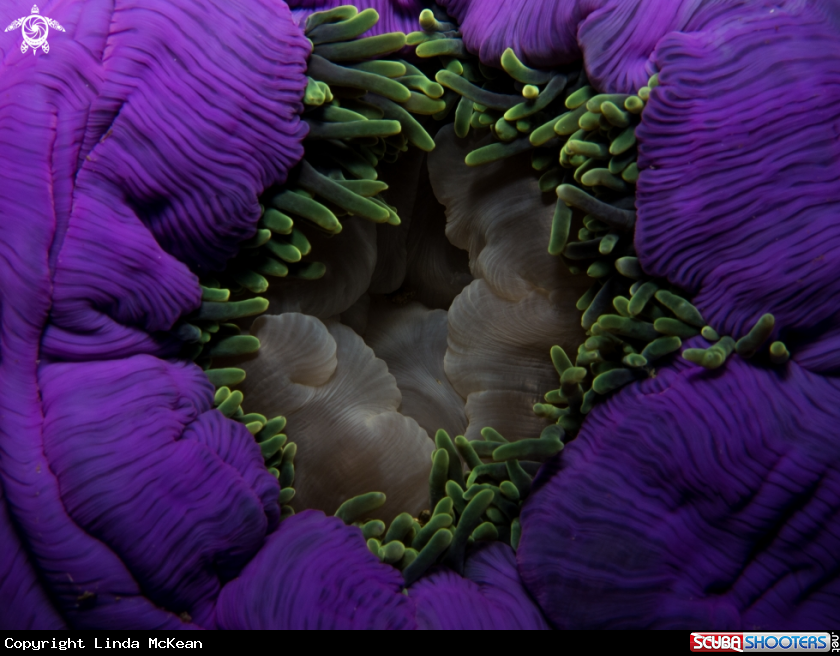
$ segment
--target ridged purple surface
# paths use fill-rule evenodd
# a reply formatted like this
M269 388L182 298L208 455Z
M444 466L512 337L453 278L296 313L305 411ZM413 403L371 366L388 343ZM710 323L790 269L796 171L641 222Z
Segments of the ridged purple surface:
M646 83L653 71L647 60L660 38L669 32L686 28L694 10L703 1L650 0L551 0L544 2L525 0L441 0L441 5L459 21L467 49L479 55L484 63L499 67L500 55L510 46L526 64L539 68L552 68L583 58L590 81L601 91L633 93Z
M523 532L517 559L524 582L551 621L559 628L672 628L713 627L717 629L806 630L836 624L840 617L840 571L836 557L840 546L840 444L837 440L839 381L814 374L793 363L779 369L761 369L734 356L722 370L710 372L679 359L653 379L626 388L591 412L580 434L543 472L522 513Z
M673 282L691 294L707 321L721 333L741 338L761 315L769 311L777 318L775 334L785 341L798 362L815 371L834 371L840 366L837 333L840 317L834 300L840 292L840 50L839 33L805 2L763 6L749 13L735 9L705 18L702 32L668 35L658 45L653 59L660 72L661 86L653 91L638 132L640 143L636 244L644 270ZM819 342L825 335L831 347Z
M341 521L317 511L307 510L284 521L257 556L246 566L239 577L223 589L216 608L216 622L220 628L275 629L404 629L439 630L544 629L549 627L539 608L524 588L517 572L513 549L498 542L478 547L467 560L463 577L446 568L435 568L405 592L401 575L392 567L382 564L368 550L358 528L345 526Z
M588 2L575 0L555 0L547 2L532 2L528 0L441 0L440 5L458 22L466 45L469 51L478 55L485 64L499 66L499 59L506 48L511 47L524 62L532 66L550 68L580 58L580 48L576 36L578 24L591 12L598 8L605 0L592 0Z
M636 91L656 69L662 72L638 134L641 145L637 245L644 269L686 288L714 327L740 337L762 312L772 311L795 362L771 370L734 358L715 373L678 360L595 408L579 437L544 469L525 508L517 574L510 549L500 544L475 551L463 577L438 569L403 593L400 574L370 555L357 529L309 511L278 524L277 486L248 430L211 410L212 388L196 366L166 361L180 347L167 331L200 303L196 272L220 267L255 230L260 190L282 179L302 154L301 97L309 48L283 2L62 1L40 7L67 30L50 32L50 55L21 54L19 34L4 35L0 76L0 597L0 626L7 628L304 628L542 628L546 617L555 627L823 628L840 619L840 476L838 472L838 382L813 372L832 372L840 365L835 215L840 191L836 6L826 2L512 1L443 2L462 23L467 46L492 65L509 45L531 66L551 67L583 57L591 80L604 91ZM414 30L421 4L407 0L376 5L383 18L375 31Z
M33 565L12 521L4 498L0 497L0 543L3 549L3 556L0 560L0 597L4 603L3 612L0 612L0 627L4 630L37 629L63 629L67 627L59 613L54 609L46 592L38 578L39 574Z
M755 11L781 13L805 11L819 15L820 21L836 29L840 28L840 12L831 0L792 0L770 3L758 1L673 0L549 0L538 2L528 0L441 0L439 4L458 21L468 50L478 55L485 64L498 66L502 52L510 46L526 64L540 68L552 68L583 58L589 78L598 89L604 92L635 93L658 68L649 58L662 38L673 32L694 32L714 29L708 22L716 22L720 16L738 17ZM730 48L722 47L718 55L725 57Z
M410 587L409 595L416 604L416 614L419 628L426 630L539 630L549 628L539 608L525 589L517 571L514 551L508 545L497 542L478 547L467 560L463 577L448 569L438 568Z
M211 409L213 388L198 367L155 358L176 353L180 345L166 332L200 301L197 280L187 267L219 266L255 228L257 193L282 179L301 154L300 98L305 83L304 64L309 48L282 4L104 3L54 3L42 11L64 25L67 36L56 32L49 56L25 57L15 50L4 55L0 110L0 165L7 184L0 187L0 337L0 474L2 481L0 588L0 625L6 628L132 628L245 627L415 628L415 604L402 593L402 575L370 554L358 529L311 511L287 520L279 531L278 481L265 469L259 448L246 428ZM510 588L510 557L499 584Z
M525 504L519 572L552 622L559 627L814 628L840 618L837 548L840 483L836 475L837 382L811 372L834 372L840 364L840 328L837 321L837 202L840 191L840 123L836 3L818 2L485 2L456 0L444 3L461 22L467 47L492 65L509 45L530 65L552 67L582 56L589 78L600 91L635 92L653 72L661 72L637 133L640 144L636 245L644 271L683 287L718 332L740 338L765 311L776 315L774 338L786 341L795 362L773 370L735 358L721 370L710 374L680 359L657 368L657 378L621 391L589 416L580 435L541 475L538 491Z
M461 23L466 45L487 63L496 64L505 47L513 47L526 63L550 68L582 57L591 82L601 91L636 92L653 72L660 72L660 88L654 90L637 133L640 144L636 244L644 271L675 283L693 297L709 322L722 333L742 337L765 311L777 316L776 336L784 339L802 365L821 372L840 367L838 314L829 299L839 293L835 281L840 279L836 218L840 209L840 77L837 73L839 56L837 7L829 2L725 3L702 0L680 2L587 0L546 2L456 0L442 3Z
M0 624L7 627L174 628L197 622L211 627L217 592L254 555L279 518L277 481L265 470L258 446L246 429L211 410L212 387L197 366L152 358L174 352L178 344L157 332L169 330L181 315L199 306L198 278L186 267L220 265L256 227L257 197L264 187L281 179L302 153L299 113L308 48L283 3L51 2L40 9L67 31L50 31L50 54L20 54L20 32L5 36L0 82L0 413L0 478L3 492Z
M412 601L402 593L403 582L399 571L381 563L367 548L358 527L346 526L340 519L325 516L321 511L308 510L283 521L278 531L269 537L264 548L244 569L240 577L225 587L220 596L216 610L216 619L220 628L247 629L416 629Z
M306 18L312 13L326 10L343 5L352 4L360 11L370 8L376 9L380 17L379 22L363 35L366 37L391 32L402 32L407 33L419 30L419 14L429 3L418 0L360 0L356 2L348 2L344 0L292 0L288 3L295 21L303 28Z
M61 510L51 514L50 538L60 544L76 546L80 558L101 557L102 565L79 569L74 559L62 557L57 562L74 574L72 584L57 577L51 590L93 592L96 611L119 606L126 597L146 597L158 607L187 613L197 622L205 626L220 588L260 547L266 532L274 528L279 518L277 481L266 471L258 448L248 430L211 409L212 389L203 373L192 365L173 365L145 355L123 360L91 363L59 363L42 366L39 375L44 414L44 458L57 485ZM97 576L108 561L113 561L112 576ZM121 565L129 579L116 576ZM33 513L37 518L40 504L34 504Z

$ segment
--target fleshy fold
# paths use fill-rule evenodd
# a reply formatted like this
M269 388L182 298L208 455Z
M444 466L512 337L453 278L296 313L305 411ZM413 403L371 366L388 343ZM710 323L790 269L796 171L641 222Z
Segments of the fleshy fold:
M11 33L0 76L0 165L6 184L0 185L0 472L4 506L0 521L4 599L19 602L0 611L0 624L13 627L174 628L200 623L211 627L217 592L255 553L279 519L278 483L265 469L258 446L246 429L211 410L212 387L197 366L153 358L173 353L179 345L165 334L184 313L197 308L201 294L192 267L219 266L256 227L258 193L283 178L302 153L299 115L308 46L282 3L67 2L42 6L43 13L62 24L66 32L50 31L51 53L21 54L19 33Z
M802 3L784 3L743 12L696 16L703 30L688 34L673 33L661 40L652 58L660 72L660 87L653 90L638 133L640 145L636 243L643 269L678 285L690 294L708 322L722 334L743 337L763 313L771 312L777 321L773 337L783 339L797 362L815 371L836 371L840 364L840 316L830 300L840 294L840 139L840 86L838 33L812 7Z
M416 603L417 622L420 628L428 630L537 630L550 628L540 610L523 586L516 568L514 552L507 544L493 543L479 546L467 560L463 578L450 570L441 568L429 574L411 587L410 596Z
M269 537L265 547L244 569L241 576L222 591L217 608L217 620L220 628L277 629L398 629L414 628L412 604L401 592L402 578L397 570L381 563L367 548L358 528L345 526L338 518L328 518L318 511L308 510L285 520L278 531Z
M282 179L302 153L299 115L307 47L284 4L260 3L193 6L189 3L84 3L66 2L43 8L66 28L66 40L56 35L50 57L26 58L12 51L4 56L0 110L0 164L11 185L0 187L0 337L0 473L2 480L0 592L15 603L0 610L0 625L10 628L106 628L255 627L415 628L415 602L403 593L400 572L379 562L367 549L358 529L312 511L288 519L279 531L278 483L264 466L258 445L245 427L212 410L212 387L197 366L155 358L174 353L180 345L166 332L200 301L194 269L219 266L255 228L257 193ZM509 555L501 583L515 576Z
M836 111L840 98L837 8L827 2L730 3L593 0L530 2L511 0L491 4L474 0L443 0L442 5L460 21L466 46L488 64L497 66L503 49L511 46L527 64L552 68L582 57L590 83L602 92L634 93L658 71L660 86L653 90L637 132L639 143L636 244L643 271L669 280L690 294L710 324L722 334L744 336L760 316L768 311L777 317L774 337L785 340L798 362L815 371L835 371L840 365L840 320L831 303L840 275L835 218L840 210L840 127Z
M840 473L840 446L834 437L840 416L836 402L840 389L838 381L813 374L793 363L780 370L760 369L734 356L722 370L711 372L681 360L648 381L629 387L592 410L579 436L542 473L522 514L522 539L517 556L523 580L551 621L559 628L687 628L800 630L815 629L837 621L840 592L836 555L840 546Z
M426 4L421 0L360 0L352 3L345 0L290 0L289 4L294 18L302 28L305 23L305 19L313 12L326 10L343 5L352 4L362 11L369 8L375 9L380 16L379 21L364 36L369 36L398 31L407 33L419 29L418 16Z
M216 620L220 628L279 629L546 629L547 624L540 611L523 587L516 570L513 551L504 544L485 545L475 549L466 562L464 578L445 568L438 568L405 591L399 571L381 563L367 549L358 528L344 525L339 519L324 516L321 512L308 510L285 520L258 555L246 566L240 577L223 589L216 610Z
M0 232L0 537L0 597L14 601L0 612L0 627L169 628L191 626L249 628L542 628L547 624L529 591L555 627L822 628L837 620L840 484L836 443L838 381L812 373L836 370L840 330L830 299L837 296L838 129L837 12L824 3L783 2L746 8L718 3L594 0L548 2L453 0L442 3L461 21L467 46L492 66L509 45L531 66L552 67L583 57L591 81L603 91L636 91L653 71L662 71L641 125L637 245L643 269L686 288L714 326L740 337L760 313L772 310L797 362L767 370L734 358L715 373L681 361L595 407L578 439L543 470L525 507L517 573L510 548L498 544L474 550L463 578L439 568L404 593L399 573L370 555L358 529L309 510L278 525L277 486L248 430L210 409L212 388L195 366L161 360L179 349L168 330L200 301L195 272L219 267L256 228L258 192L284 177L302 154L300 112L308 46L283 2L55 2L42 8L68 30L53 35L50 56L20 55L17 41L3 53L0 100ZM380 30L413 29L419 3L382 4Z

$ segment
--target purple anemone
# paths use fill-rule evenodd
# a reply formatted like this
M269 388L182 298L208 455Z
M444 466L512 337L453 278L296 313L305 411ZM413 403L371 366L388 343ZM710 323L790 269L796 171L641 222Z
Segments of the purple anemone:
M714 626L724 630L745 627L816 629L836 619L839 590L834 555L839 545L840 479L835 471L840 451L831 436L837 421L837 382L790 363L783 371L762 370L734 356L723 371L710 372L684 361L617 395L592 413L577 439L543 473L522 515L523 535L517 557L524 581L556 627L679 627Z
M21 52L17 30L0 43L0 593L4 628L546 628L611 627L818 628L840 618L837 415L836 213L840 195L838 11L826 2L738 2L441 0L434 14L416 0L361 2L359 15L336 2L53 1L41 11L62 26L47 51ZM613 142L638 140L638 158L606 179L624 198L599 188L593 197L633 220L631 233L591 239L601 228L588 215L569 253L603 253L621 242L626 261L608 260L638 283L577 300L584 312L607 299L622 317L577 325L575 265L550 256L562 214L540 194L574 182L553 168L536 182L523 153L536 143L531 108L567 83L562 108L575 111L573 93L639 94L636 106L609 95L614 123L592 124ZM642 317L667 327L695 364L674 353L649 366L650 350L623 353L625 365L591 361L597 379L581 401L583 376L562 351L626 325L641 332ZM673 312L629 309L643 282L656 282ZM592 153L582 180L609 146L579 129L580 153ZM478 169L474 152L499 152L514 142L515 157ZM272 327L276 348L257 351L262 327ZM564 413L551 404L572 399L588 412ZM562 388L543 396L554 362ZM554 127L539 153L571 134ZM397 507L363 484L383 485ZM343 465L362 478L348 484Z
M277 38L264 40L260 67L240 55L254 47L254 24L231 19L222 5L204 6L199 14L187 3L57 3L43 9L64 27L67 36L55 37L52 56L22 54L11 39L3 54L0 167L5 181L0 192L2 270L0 387L4 524L4 588L12 592L3 625L18 628L56 625L57 618L74 627L175 627L211 618L217 590L254 555L279 518L276 481L266 472L250 434L212 410L212 386L196 366L153 358L177 353L177 340L168 333L181 315L200 305L198 280L188 267L223 262L251 232L258 213L257 192L284 173L300 157L301 124L295 109L303 86L307 47L284 6L252 3L249 16ZM286 145L266 150L266 139Z
M576 440L541 474L536 491L523 508L519 565L523 580L557 627L816 627L838 618L837 558L838 508L833 411L837 392L831 375L836 369L834 296L840 155L837 145L836 11L823 2L763 4L618 2L548 3L550 20L534 21L535 5L510 1L489 11L483 2L443 2L461 24L466 45L492 63L511 45L529 65L557 66L582 56L591 82L604 92L626 93L642 87L651 73L659 74L636 132L639 148L634 246L643 272L689 292L705 320L721 334L743 337L764 313L773 313L776 325L763 339L785 339L793 360L780 371L734 357L725 367L710 373L679 359L658 370L652 380L631 385L591 412ZM686 346L709 346L698 338Z

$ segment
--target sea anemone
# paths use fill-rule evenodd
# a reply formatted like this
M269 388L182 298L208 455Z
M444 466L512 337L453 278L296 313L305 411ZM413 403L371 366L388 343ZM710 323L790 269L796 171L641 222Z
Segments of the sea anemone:
M828 2L660 2L652 0L365 2L252 0L239 2L55 0L41 10L65 29L41 52L21 52L18 31L5 35L0 93L0 594L3 628L625 628L810 629L840 619L838 450L829 436L838 420L835 216L840 198L839 12Z

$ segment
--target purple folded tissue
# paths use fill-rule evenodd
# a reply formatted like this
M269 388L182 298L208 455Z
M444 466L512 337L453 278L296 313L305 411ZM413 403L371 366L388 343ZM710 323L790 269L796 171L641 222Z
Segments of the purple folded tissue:
M0 184L0 625L5 629L484 629L655 628L719 630L822 630L840 621L840 161L840 9L830 0L364 0L352 6L329 0L55 0L34 8L20 0L0 7Z

